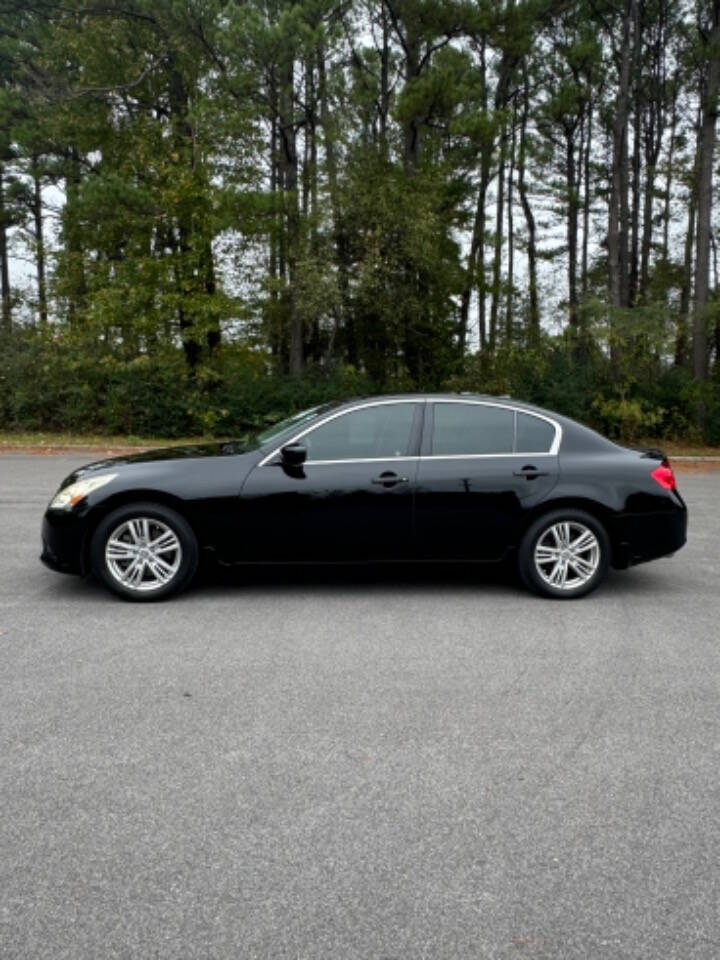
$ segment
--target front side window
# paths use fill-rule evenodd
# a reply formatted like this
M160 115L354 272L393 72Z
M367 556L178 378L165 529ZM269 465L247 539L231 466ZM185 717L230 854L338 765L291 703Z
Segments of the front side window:
M414 403L393 403L364 408L340 415L310 432L299 440L308 450L307 461L367 459L390 459L408 455L415 408Z
M511 454L514 448L514 411L507 408L465 403L439 403L434 406L432 445L432 456Z

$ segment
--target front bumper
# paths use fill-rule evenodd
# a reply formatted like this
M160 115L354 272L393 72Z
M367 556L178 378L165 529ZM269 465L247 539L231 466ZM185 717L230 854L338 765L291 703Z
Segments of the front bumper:
M56 511L48 511L43 518L42 529L42 551L40 559L47 567L57 572L82 575L86 572L84 559L85 525L77 515L60 513Z

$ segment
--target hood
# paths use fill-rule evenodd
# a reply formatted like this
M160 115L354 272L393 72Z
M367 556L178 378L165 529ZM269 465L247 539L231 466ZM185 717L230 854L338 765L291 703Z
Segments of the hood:
M130 454L107 458L89 463L75 470L65 482L75 480L87 475L101 471L107 471L127 465L157 463L187 459L201 459L234 456L256 449L256 445L251 441L223 441L161 448Z

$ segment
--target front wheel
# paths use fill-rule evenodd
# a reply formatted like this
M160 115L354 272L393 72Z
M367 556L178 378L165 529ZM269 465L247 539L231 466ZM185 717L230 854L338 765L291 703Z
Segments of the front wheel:
M147 601L164 599L177 593L189 584L198 566L198 544L192 529L185 519L175 511L160 504L138 503L120 507L103 519L94 533L91 544L91 568L96 577L115 593L128 600Z
M560 599L572 599L585 596L597 587L605 577L609 568L610 546L607 534L601 523L593 516L581 510L565 509L546 514L532 524L523 538L518 554L519 572L526 586L542 596Z

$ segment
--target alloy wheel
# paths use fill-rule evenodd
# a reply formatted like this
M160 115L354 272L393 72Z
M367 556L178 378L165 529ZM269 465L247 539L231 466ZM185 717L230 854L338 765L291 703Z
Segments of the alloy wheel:
M537 572L544 583L556 590L573 591L585 586L596 574L601 560L601 549L598 539L592 529L576 520L552 523L537 539L534 551L534 561Z
M110 533L105 545L105 561L108 571L121 586L132 591L149 592L160 589L170 583L177 574L182 561L182 548L178 537L171 527L157 518L145 517L135 517L124 521Z

